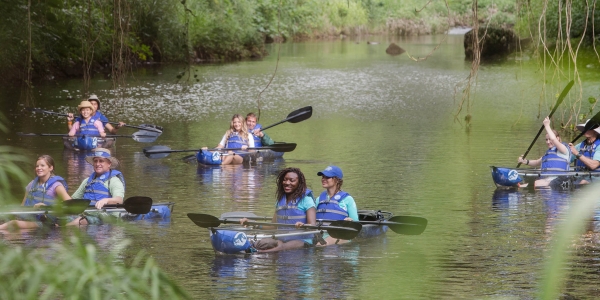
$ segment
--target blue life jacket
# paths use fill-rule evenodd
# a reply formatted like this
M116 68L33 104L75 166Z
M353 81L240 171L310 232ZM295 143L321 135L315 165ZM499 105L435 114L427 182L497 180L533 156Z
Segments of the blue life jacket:
M566 146L568 150L568 158L566 159L562 157L558 156L558 151L556 147L550 148L552 149L547 150L546 154L542 157L541 170L546 171L568 171L570 162L570 149L567 143L561 143Z
M106 125L109 121L98 109L92 118L99 120L102 122L103 126L107 126ZM78 121L81 123L82 118L81 115L76 117L75 117L74 121L76 122Z
M47 189L52 186L55 182L59 181L65 188L65 190L69 190L66 181L62 177L54 175L49 178L42 186L38 184L39 179L37 176L34 180L31 186L31 188L28 192L26 197L25 206L32 206L38 203L43 203L47 205L55 204L56 200L56 193L50 194Z
M288 204L285 194L278 202L276 208L277 222L287 224L294 224L297 222L307 223L306 213L298 208L298 202L303 199L296 199ZM313 197L311 190L307 189L304 196L308 196Z
M121 172L117 170L111 170L95 178L96 174L95 172L91 174L87 181L85 188L85 192L82 198L92 200L89 206L94 206L96 202L103 199L112 197L112 195L108 189L104 184L114 177L117 177L122 182L125 188L125 181L123 176Z
M232 132L234 133L231 133L226 143L226 148L240 148L243 146L248 146L248 141L247 139L243 139L237 132Z
M584 156L590 159L593 159L594 153L595 153L597 148L600 144L600 140L598 138L590 145L588 145L585 140L580 143L580 148L579 152ZM584 170L589 171L589 168L580 160L576 160L575 165L576 169L579 170ZM600 172L600 168L593 170L595 172Z
M348 212L340 207L339 203L350 194L341 190L328 200L327 198L328 196L327 191L323 191L320 195L318 201L316 212L316 219L342 220L349 216Z
M74 143L74 147L83 150L90 150L98 147L98 140L100 133L98 129L94 126L94 122L99 119L95 115L86 123L83 118L79 117L80 126L78 134L83 135L76 138Z
M262 143L261 138L253 134L252 135L254 139L254 146L257 147L262 147ZM256 124L256 126L251 130L250 131L257 129L262 129L262 125L260 124Z

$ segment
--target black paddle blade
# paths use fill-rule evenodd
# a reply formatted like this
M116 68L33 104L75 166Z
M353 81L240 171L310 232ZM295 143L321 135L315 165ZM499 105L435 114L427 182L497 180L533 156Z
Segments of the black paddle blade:
M164 158L168 156L170 154L171 148L170 148L166 146L156 145L157 146L152 146L144 148L143 151L144 155L149 158L153 159Z
M287 122L293 123L297 123L305 120L310 118L312 115L312 106L307 106L302 108L301 108L290 113L287 118Z
M382 222L382 225L386 225L393 231L398 234L411 235L419 235L424 232L428 223L427 219L419 217L407 216L396 216L391 218L386 222Z
M350 240L355 238L359 233L362 228L361 224L357 222L347 221L342 220L338 221L330 222L329 226L343 227L350 229L355 229L353 230L349 230L337 229L327 228L328 226L323 226L322 228L326 229L330 236L337 239Z
M218 227L221 223L220 219L214 216L205 214L193 213L188 213L187 216L198 226L204 228L214 227Z
M275 144L264 147L262 148L266 148L276 152L289 152L294 151L297 145L296 143L275 143Z
M69 199L71 200L66 200L60 203L53 206L52 209L53 214L60 215L75 215L83 213L87 208L88 210L91 200L85 199Z
M150 212L152 205L153 200L149 197L139 196L133 196L135 197L130 197L125 200L122 206L128 213L137 214L146 214Z

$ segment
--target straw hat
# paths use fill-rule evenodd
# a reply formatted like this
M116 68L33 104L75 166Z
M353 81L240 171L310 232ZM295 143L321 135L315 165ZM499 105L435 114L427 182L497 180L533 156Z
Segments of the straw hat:
M77 110L80 111L81 111L82 108L89 108L93 111L94 109L91 103L87 100L84 100L78 105Z
M589 118L585 123L576 125L576 127L580 132L584 132L582 131L585 130L585 126L590 120ZM597 127L592 130L596 131L599 135L600 133L600 127Z
M111 156L110 150L105 148L95 148L85 158L87 162L93 165L93 161L96 157L108 159L111 163L111 169L117 168L119 166L119 162L116 158Z

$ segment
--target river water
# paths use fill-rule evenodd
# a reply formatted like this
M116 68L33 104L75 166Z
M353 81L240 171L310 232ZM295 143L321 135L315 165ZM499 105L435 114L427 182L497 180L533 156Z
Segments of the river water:
M513 166L529 144L542 123L537 113L546 114L567 81L554 82L551 74L543 76L534 61L527 58L483 65L472 93L472 127L454 121L458 100L454 99L455 90L460 91L469 73L470 63L464 60L462 35L421 37L393 40L414 57L426 57L440 41L442 45L427 59L417 62L404 55L393 57L384 52L390 41L382 37L371 37L380 44L366 44L367 40L340 40L270 45L271 55L262 60L195 66L188 82L178 81L177 75L186 69L178 66L155 66L134 72L125 91L112 91L110 81L98 75L92 82L92 91L102 100L102 109L111 120L121 120L131 124L158 124L166 129L154 145L165 145L177 150L216 146L234 113L256 112L259 93L272 81L260 97L261 112L260 121L265 126L282 120L293 110L310 105L314 110L312 118L298 124L283 123L266 131L274 140L297 143L296 150L286 154L283 161L252 166L200 167L182 160L187 153L173 153L167 158L152 161L142 154L143 144L121 137L115 149L127 182L126 197L141 195L153 198L155 202L172 201L176 203L171 222L81 229L103 249L111 251L116 239L131 238L132 246L118 251L125 261L142 249L157 260L160 266L196 298L301 298L305 299L366 298L430 299L435 298L535 298L550 240L562 214L579 192L524 191L502 191L495 188L490 175L489 165ZM377 209L427 218L430 224L421 236L404 236L389 231L386 236L341 246L248 256L216 256L208 242L208 231L194 225L185 214L190 212L217 215L230 211L249 211L261 215L273 215L276 175L283 167L298 167L305 172L310 188L320 192L320 178L315 174L332 163L344 170L344 189L354 196L360 209ZM59 138L16 136L16 132L61 133L67 130L64 117L28 113L19 102L19 89L6 87L0 91L1 111L7 116L12 133L2 136L8 145L22 148L33 164L39 154L51 154L57 161L56 173L65 177L72 189L92 171L80 156L64 149ZM596 234L591 233L574 242L577 246L575 263L568 264L569 279L564 293L585 299L599 296ZM40 85L34 89L34 106L61 112L73 111L83 96L79 79ZM583 98L596 95L600 81L593 65L578 70L584 79ZM26 234L13 238L14 242L42 246L52 237ZM546 150L541 138L527 157L538 158ZM22 188L15 191L15 202L22 200ZM121 128L120 133L129 134L136 130ZM550 83L542 92L543 81Z

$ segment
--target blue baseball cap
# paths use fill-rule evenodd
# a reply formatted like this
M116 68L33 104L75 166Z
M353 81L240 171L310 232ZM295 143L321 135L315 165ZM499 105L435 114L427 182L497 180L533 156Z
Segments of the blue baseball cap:
M326 167L324 170L317 173L318 176L335 177L342 179L343 177L343 173L341 169L339 167L331 165L331 166Z

